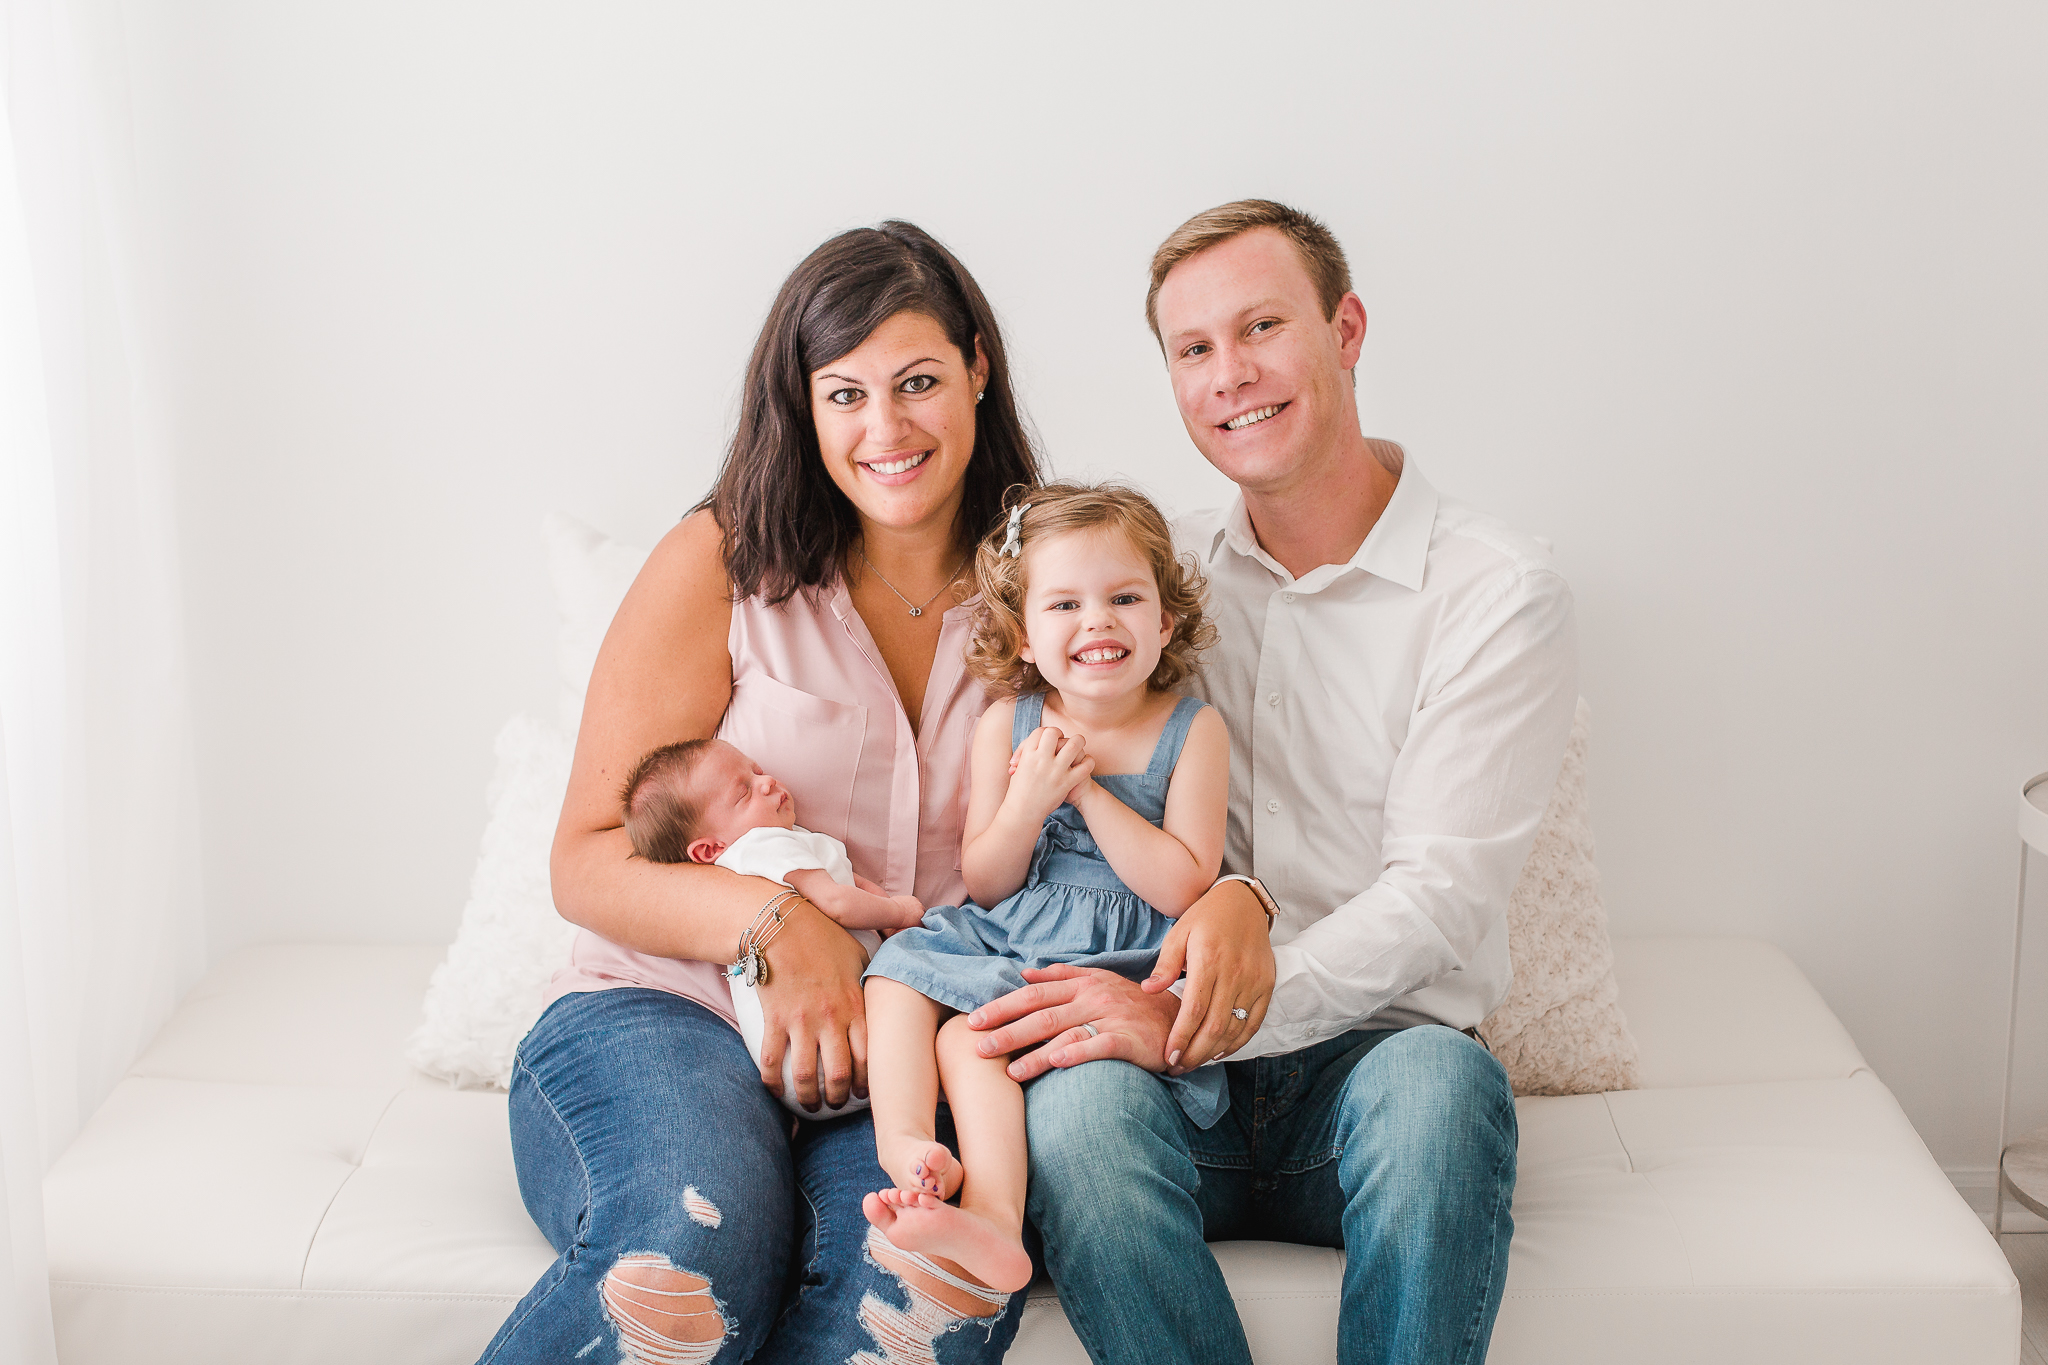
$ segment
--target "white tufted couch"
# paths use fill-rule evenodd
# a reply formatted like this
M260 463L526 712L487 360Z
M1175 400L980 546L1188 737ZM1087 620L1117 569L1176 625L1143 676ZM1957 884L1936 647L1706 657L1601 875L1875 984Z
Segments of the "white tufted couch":
M464 1364L553 1257L522 1209L512 1172L503 1094L451 1091L408 1069L400 1054L441 948L277 946L243 950L216 966L49 1174L46 1198L59 1353L65 1365ZM1496 1365L1691 1362L2011 1365L2020 1350L2020 1291L1997 1246L1947 1182L1885 1087L1799 971L1773 947L1743 939L1645 938L1615 943L1623 1006L1642 1048L1642 1090L1520 1102L1521 1159L1508 1287L1489 1358ZM1261 1365L1333 1360L1341 1252L1239 1242L1216 1247ZM1086 1360L1048 1285L1035 1288L1011 1360L1033 1365Z

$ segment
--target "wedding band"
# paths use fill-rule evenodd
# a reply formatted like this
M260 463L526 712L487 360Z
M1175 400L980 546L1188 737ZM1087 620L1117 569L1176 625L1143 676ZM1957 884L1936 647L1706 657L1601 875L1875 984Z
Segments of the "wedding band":
M1098 1036L1099 1031L1096 1025L1092 1023L1085 1023L1081 1026L1091 1038Z
M1242 1007L1234 1007L1231 1011L1232 1016L1239 1021L1243 1021L1248 1019L1248 1010Z

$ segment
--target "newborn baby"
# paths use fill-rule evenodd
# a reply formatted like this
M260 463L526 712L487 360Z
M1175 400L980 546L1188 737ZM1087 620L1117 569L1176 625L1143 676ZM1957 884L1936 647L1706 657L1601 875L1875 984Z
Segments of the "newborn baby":
M624 826L635 852L650 862L712 862L737 872L777 881L805 897L859 940L870 957L880 945L878 930L904 928L920 923L924 907L911 895L890 896L882 887L854 873L841 841L797 826L794 799L787 789L734 746L714 738L668 745L650 752L637 764L623 791ZM735 1012L747 1049L759 1064L765 1023L755 987L729 976ZM868 1100L849 1097L845 1106L806 1111L796 1102L792 1058L785 1053L780 1098L787 1108L811 1119L867 1108Z

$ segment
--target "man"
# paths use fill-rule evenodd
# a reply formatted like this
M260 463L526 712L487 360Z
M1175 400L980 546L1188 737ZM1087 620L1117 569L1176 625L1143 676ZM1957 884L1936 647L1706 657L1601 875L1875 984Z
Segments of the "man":
M1504 1288L1517 1141L1512 1098L1502 1069L1469 1032L1504 998L1510 981L1505 910L1561 764L1577 694L1571 594L1536 543L1436 493L1398 446L1362 435L1351 379L1367 324L1339 245L1319 222L1279 204L1253 199L1216 208L1185 223L1154 254L1148 311L1185 425L1198 450L1240 488L1232 507L1185 518L1176 531L1206 572L1221 643L1205 657L1203 690L1231 727L1232 778L1226 869L1264 884L1257 903L1243 882L1222 883L1188 914L1185 937L1162 953L1163 977L1188 966L1185 1005L1101 974L1056 970L975 1016L990 1052L1051 1040L1011 1066L1030 1088L1031 1212L1068 1316L1095 1361L1248 1362L1246 1342L1206 1240L1253 1238L1345 1248L1338 1357L1345 1362L1480 1362ZM1226 1053L1232 1107L1213 1129L1194 1129L1153 1073ZM1231 957L1250 906L1271 901L1272 981Z

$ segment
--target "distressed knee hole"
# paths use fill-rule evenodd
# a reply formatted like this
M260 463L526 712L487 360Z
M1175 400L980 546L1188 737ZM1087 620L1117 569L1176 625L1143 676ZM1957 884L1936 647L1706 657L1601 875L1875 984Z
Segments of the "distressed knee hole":
M649 1252L622 1256L604 1278L600 1295L608 1318L618 1331L622 1365L705 1365L716 1355L729 1330L707 1279L675 1268L667 1256Z

